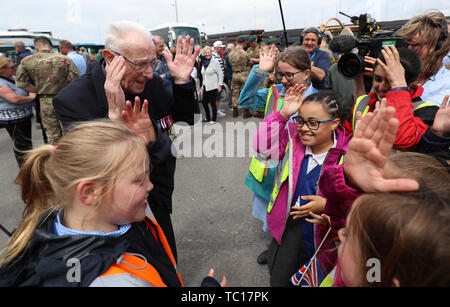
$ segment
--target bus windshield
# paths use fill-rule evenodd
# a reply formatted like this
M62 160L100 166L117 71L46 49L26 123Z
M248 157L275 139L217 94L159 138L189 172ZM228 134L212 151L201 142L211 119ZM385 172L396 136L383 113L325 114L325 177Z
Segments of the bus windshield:
M180 35L181 36L184 38L188 35L192 38L194 38L194 44L196 45L200 45L201 47L200 35L199 31L197 28L191 27L174 27L172 28L175 33L177 39ZM176 40L174 43L176 44Z

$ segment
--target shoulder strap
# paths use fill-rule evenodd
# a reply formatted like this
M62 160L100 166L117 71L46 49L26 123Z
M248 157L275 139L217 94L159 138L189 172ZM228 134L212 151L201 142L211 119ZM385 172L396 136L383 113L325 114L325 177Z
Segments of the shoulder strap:
M278 99L278 91L274 85L272 85L269 90L267 99L266 104L265 113L265 117L275 112L276 112L276 107L277 109L276 103Z
M365 116L367 113L369 109L369 108L368 104L370 100L370 96L368 95L359 96L355 103L353 110L352 119L352 128L353 132L355 130L356 116L357 112L361 112L362 116Z

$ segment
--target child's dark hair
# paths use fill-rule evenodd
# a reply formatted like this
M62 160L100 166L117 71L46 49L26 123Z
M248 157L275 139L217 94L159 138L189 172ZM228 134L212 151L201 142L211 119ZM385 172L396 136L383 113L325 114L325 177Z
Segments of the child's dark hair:
M417 81L421 72L421 62L419 56L416 51L406 48L397 48L399 55L401 64L405 71L405 80L408 85L413 82ZM382 55L378 58L384 63L387 63ZM374 68L378 65L376 61Z
M326 112L330 114L332 117L341 119L342 122L343 118L341 103L342 96L338 93L332 90L323 89L315 93L309 95L305 98L304 103L314 101L321 102Z

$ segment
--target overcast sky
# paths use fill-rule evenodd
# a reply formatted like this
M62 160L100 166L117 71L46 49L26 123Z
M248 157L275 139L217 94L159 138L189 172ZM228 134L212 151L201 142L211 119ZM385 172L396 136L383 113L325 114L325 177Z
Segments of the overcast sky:
M197 24L201 30L209 34L255 29L263 29L267 31L282 29L282 24L278 0L138 0L23 0L17 1L4 0L0 15L0 31L13 27L20 27L37 30L51 30L54 35L75 42L88 42L103 43L103 36L108 24L114 21L123 20L130 20L137 21L150 28L162 23L176 21L175 3L177 2L178 22ZM345 24L350 23L349 19L339 14L339 10L351 16L369 12L378 21L408 19L432 9L440 9L446 16L450 15L450 0L323 0L315 1L281 0L286 25L287 29L301 28L309 26L318 26L331 17L337 17Z

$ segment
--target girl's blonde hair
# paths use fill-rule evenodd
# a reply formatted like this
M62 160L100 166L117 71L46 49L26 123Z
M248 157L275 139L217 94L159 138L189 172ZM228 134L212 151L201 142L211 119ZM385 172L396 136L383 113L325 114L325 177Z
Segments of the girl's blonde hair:
M422 43L424 43L430 46L430 50L427 57L427 61L422 63L422 76L428 78L438 72L442 66L442 60L448 53L450 49L450 40L448 36L447 21L443 13L439 11L435 11L423 15L417 16L409 20L403 27L398 30L395 34L403 37L408 41L410 41L414 35L418 34Z
M21 197L25 204L22 220L0 256L0 265L8 263L20 255L27 247L35 229L39 222L43 222L51 213L72 202L75 196L76 187L79 182L87 180L95 181L99 187L97 191L95 207L111 194L117 176L130 167L130 163L137 163L143 159L137 159L147 153L144 141L130 130L122 123L104 120L106 121L94 121L80 124L72 129L59 142L57 147L45 145L30 151L27 156L15 180L20 187Z

